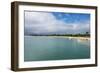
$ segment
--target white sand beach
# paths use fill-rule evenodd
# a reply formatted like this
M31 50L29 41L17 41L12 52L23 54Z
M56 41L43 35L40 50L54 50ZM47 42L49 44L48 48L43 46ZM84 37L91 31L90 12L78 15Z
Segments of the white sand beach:
M86 40L90 40L90 37L80 37L68 36L47 36L50 37L62 38L66 38L73 39Z

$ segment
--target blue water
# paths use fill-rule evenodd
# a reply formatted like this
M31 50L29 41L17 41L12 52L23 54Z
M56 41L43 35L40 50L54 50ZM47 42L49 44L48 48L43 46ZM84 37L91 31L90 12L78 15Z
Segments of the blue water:
M85 59L90 58L90 41L88 40L82 40L72 39L60 37L58 35L58 38L56 37L40 36L25 36L24 39L24 61L40 61L55 60L61 60L76 59Z

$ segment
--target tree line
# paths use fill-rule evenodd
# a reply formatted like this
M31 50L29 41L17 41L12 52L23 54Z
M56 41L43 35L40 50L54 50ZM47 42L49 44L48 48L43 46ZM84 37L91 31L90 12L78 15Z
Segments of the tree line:
M83 34L80 33L76 34L30 34L30 36L74 36L79 37L77 36L81 37L79 36L84 37L90 37L90 33L88 32L87 32Z

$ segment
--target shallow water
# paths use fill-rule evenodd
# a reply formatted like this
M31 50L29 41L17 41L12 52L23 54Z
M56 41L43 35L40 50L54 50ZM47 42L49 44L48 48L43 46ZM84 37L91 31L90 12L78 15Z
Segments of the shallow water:
M82 40L72 39L60 37L60 39L58 35L58 38L56 37L40 36L25 36L24 39L24 61L39 61L54 60L60 60L75 59L85 59L90 58L90 41L88 40Z

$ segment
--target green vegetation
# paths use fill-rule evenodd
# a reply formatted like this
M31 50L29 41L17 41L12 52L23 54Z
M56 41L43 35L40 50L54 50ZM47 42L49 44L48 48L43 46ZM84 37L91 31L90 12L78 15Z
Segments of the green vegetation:
M87 32L83 34L79 33L80 34L30 34L30 36L67 36L80 37L90 37L90 36L89 32Z

